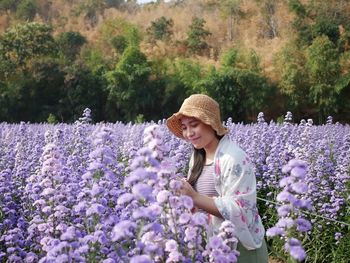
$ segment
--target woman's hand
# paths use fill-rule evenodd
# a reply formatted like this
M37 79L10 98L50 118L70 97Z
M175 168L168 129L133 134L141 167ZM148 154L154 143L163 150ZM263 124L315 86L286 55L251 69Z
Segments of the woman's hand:
M205 195L202 195L195 191L191 185L184 179L182 179L182 186L180 189L180 194L190 196L192 199L195 207L199 208L217 217L222 218L223 218L216 206L214 201L213 198L209 197Z
M180 190L180 193L183 195L187 195L191 197L193 200L195 196L199 194L193 189L193 187L186 181L188 180L182 179L181 182L182 182L182 186Z

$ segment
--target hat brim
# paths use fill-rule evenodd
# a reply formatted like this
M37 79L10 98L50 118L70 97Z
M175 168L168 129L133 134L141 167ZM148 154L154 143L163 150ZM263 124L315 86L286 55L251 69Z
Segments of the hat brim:
M215 130L217 135L222 136L228 133L228 129L224 127L222 123L218 121L215 122L216 118L214 116L210 117L211 113L210 112L204 113L200 111L196 111L198 112L185 113L187 112L179 112L175 113L170 117L167 119L166 124L170 131L176 136L182 139L184 139L181 125L181 117L185 116L188 117L193 117L210 126Z

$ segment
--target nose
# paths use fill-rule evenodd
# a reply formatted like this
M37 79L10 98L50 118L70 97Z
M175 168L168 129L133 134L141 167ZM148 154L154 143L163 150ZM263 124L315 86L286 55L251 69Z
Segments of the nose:
M191 138L194 134L194 132L192 128L190 127L188 127L185 132L186 134L185 135L187 138Z

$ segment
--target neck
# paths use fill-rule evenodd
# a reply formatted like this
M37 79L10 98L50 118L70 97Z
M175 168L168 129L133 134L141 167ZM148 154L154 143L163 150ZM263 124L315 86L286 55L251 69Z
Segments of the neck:
M214 158L215 153L219 143L219 140L220 139L216 138L211 142L204 148L206 155L206 159L209 160L213 160Z

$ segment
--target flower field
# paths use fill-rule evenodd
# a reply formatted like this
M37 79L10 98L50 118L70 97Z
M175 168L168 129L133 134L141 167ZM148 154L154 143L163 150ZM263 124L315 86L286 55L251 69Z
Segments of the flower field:
M207 217L201 213L190 213L193 206L191 198L177 194L180 184L179 178L183 178L187 173L187 164L191 149L190 145L170 134L163 122L138 124L108 123L90 124L89 113L86 109L82 118L72 124L14 124L0 123L0 262L236 262L238 253L235 249L237 241L234 235L234 226L228 221L223 222L219 234L206 240ZM226 123L231 136L248 154L255 165L258 190L257 191L259 210L267 232L267 245L272 256L286 262L300 261L311 262L350 262L350 125L333 124L330 117L325 125L313 125L311 120L293 124L288 113L284 123L266 123L261 113L256 123L247 125L232 123L229 118Z

